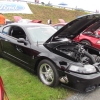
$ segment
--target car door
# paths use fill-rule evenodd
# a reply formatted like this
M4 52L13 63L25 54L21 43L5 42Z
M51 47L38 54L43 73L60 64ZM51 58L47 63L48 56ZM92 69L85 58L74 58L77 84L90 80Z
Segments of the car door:
M21 28L17 26L11 26L9 29L9 32L8 33L6 31L8 30L7 28L9 27L5 27L3 30L4 35L3 33L4 37L3 35L4 38L2 39L3 51L4 55L9 58L18 62L25 65L31 65L32 56L33 56L31 53L32 50L30 48L30 42L28 40L27 36L22 28ZM20 40L17 38L25 39L25 40L27 44L23 43L17 40ZM23 32L22 34L20 33ZM6 33L8 34L4 34ZM26 39L27 37L27 41Z

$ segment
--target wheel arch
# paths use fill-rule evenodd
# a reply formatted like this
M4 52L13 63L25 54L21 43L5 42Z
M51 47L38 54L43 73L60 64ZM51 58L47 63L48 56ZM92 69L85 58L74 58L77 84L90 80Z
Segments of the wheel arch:
M90 40L86 39L83 39L78 42L87 41L90 43L91 43L92 46L92 42Z
M42 57L39 58L36 62L34 67L34 71L37 72L37 68L39 67L37 67L41 61L45 59L50 61L55 65L56 69L57 67L56 63L49 58L47 57L42 56Z

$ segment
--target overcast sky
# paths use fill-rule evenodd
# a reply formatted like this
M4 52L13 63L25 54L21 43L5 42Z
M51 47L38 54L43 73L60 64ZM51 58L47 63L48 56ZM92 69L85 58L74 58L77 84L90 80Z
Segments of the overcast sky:
M66 6L74 8L77 6L77 8L81 8L85 10L94 11L98 10L100 13L100 0L56 0L58 1L54 0L39 0L39 2L49 3L48 2L50 1L52 4L57 5L62 2L67 3L65 4L69 4Z

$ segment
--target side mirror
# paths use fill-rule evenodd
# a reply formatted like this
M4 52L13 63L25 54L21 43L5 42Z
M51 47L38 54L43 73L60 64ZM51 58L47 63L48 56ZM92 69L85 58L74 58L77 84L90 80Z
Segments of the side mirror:
M23 38L19 38L17 41L17 42L21 43L25 43L23 44L26 45L29 43Z

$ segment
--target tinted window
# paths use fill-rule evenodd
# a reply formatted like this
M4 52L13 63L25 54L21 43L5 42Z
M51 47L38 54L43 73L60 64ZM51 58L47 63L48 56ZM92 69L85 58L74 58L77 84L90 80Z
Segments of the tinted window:
M12 26L14 27L11 27L9 34L11 36L17 38L22 38L26 39L26 35L22 28L16 26Z

